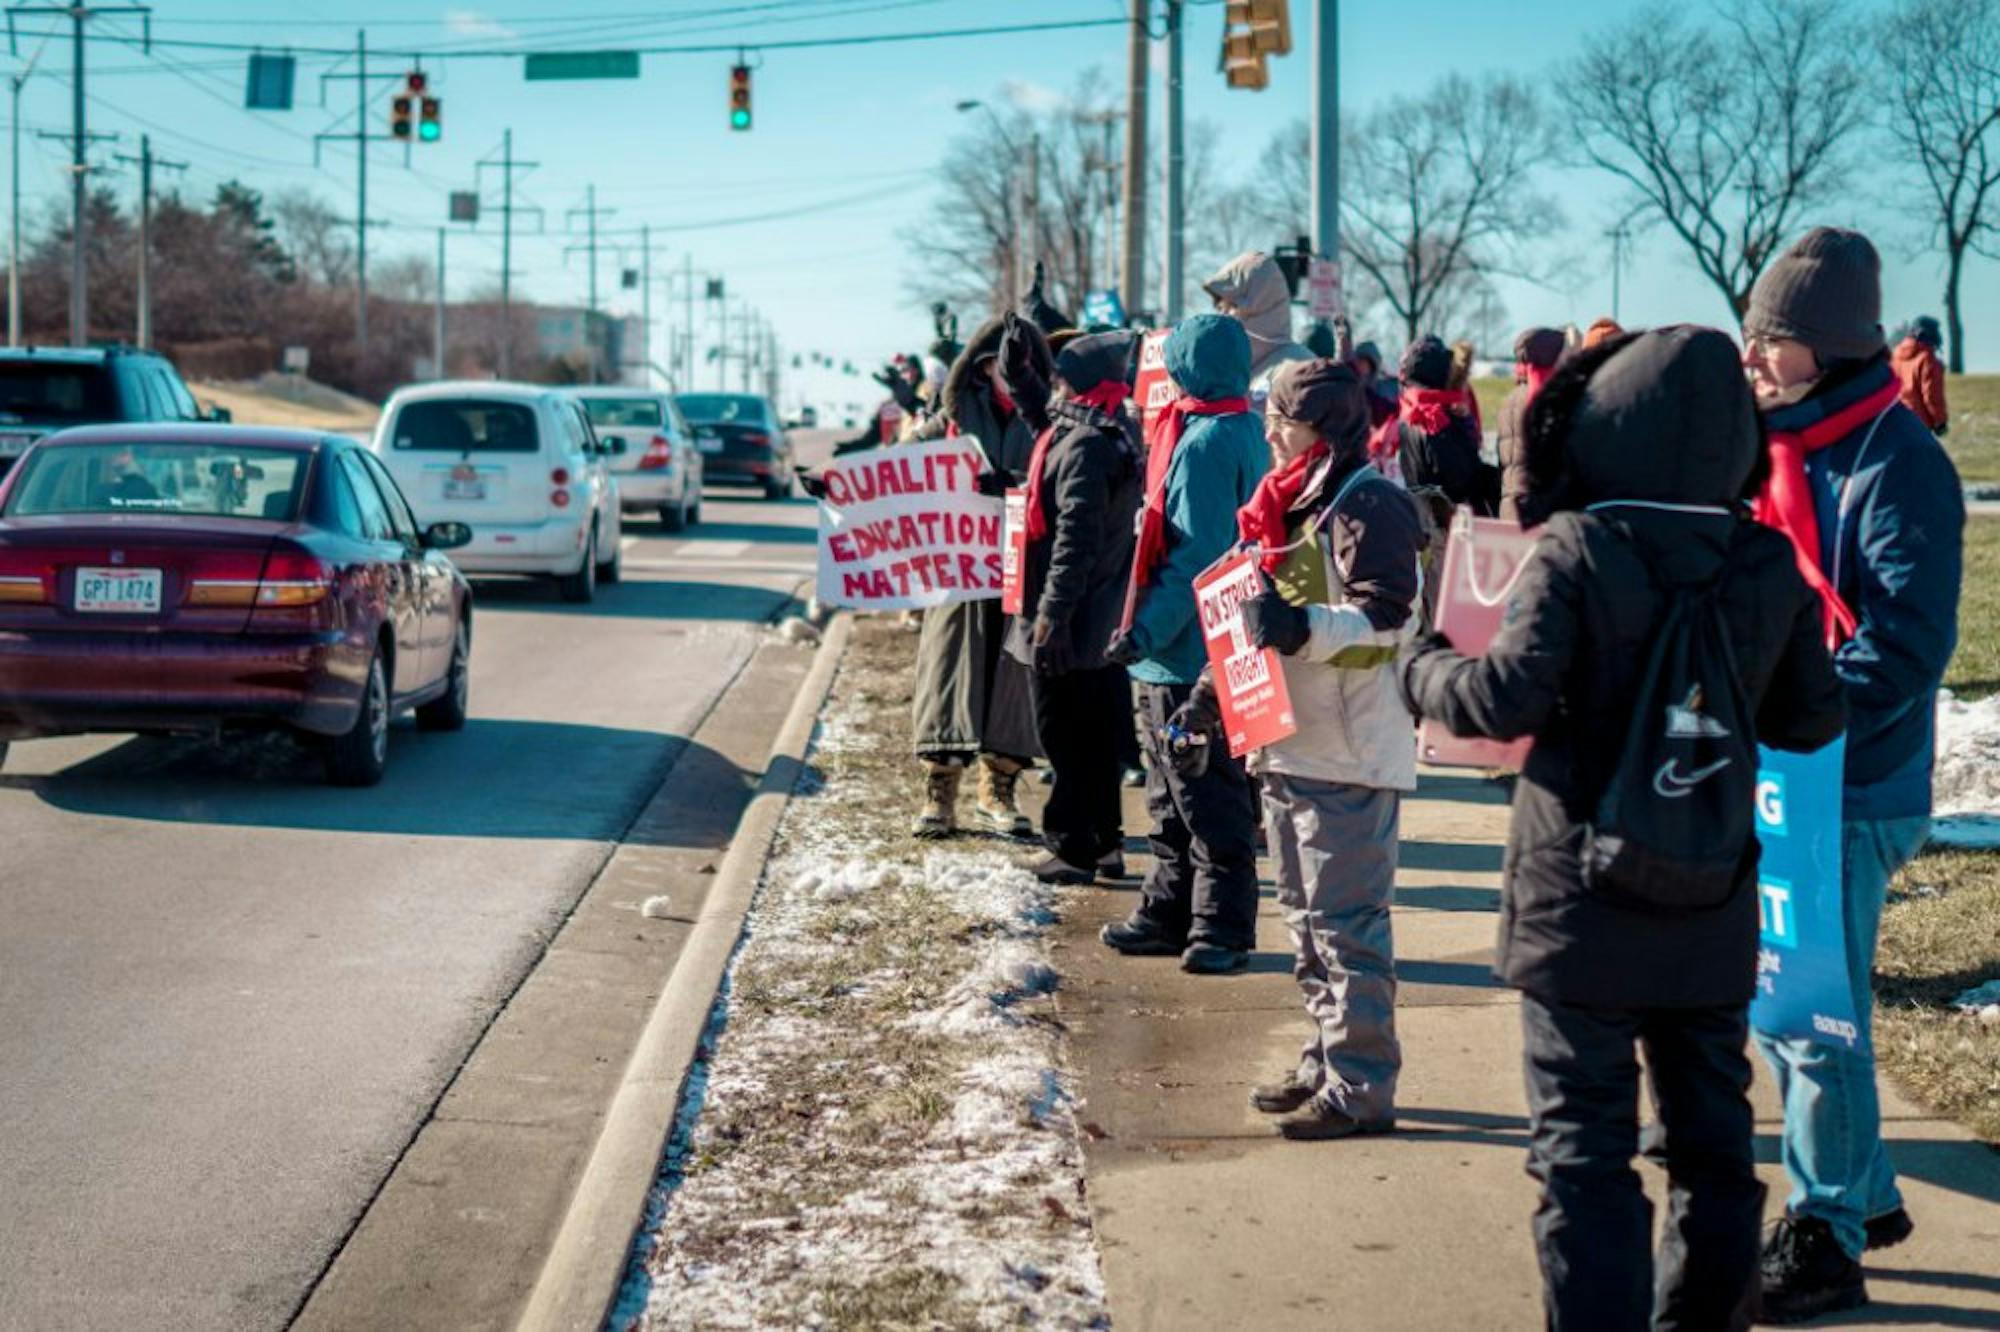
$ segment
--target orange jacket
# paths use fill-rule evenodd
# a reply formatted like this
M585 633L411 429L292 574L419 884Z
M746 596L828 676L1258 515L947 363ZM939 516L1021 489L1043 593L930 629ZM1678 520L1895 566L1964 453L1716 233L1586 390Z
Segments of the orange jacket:
M1901 384L1901 401L1913 411L1935 432L1941 432L1948 421L1943 370L1935 350L1914 337L1905 337L1894 349L1891 356L1891 365Z

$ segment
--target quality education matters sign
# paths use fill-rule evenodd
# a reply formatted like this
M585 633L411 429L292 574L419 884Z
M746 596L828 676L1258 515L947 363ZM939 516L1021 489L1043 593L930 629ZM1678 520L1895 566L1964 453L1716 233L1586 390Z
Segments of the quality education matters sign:
M1002 500L979 493L977 480L986 469L985 458L974 440L959 437L866 450L838 458L821 473L827 491L819 506L817 594L822 603L867 610L925 609L956 602L997 598L1003 593Z

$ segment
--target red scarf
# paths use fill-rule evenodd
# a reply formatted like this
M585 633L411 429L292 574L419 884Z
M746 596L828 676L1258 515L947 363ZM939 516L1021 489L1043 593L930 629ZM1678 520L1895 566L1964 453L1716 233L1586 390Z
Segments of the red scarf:
M1136 612L1139 594L1165 552L1165 496L1167 475L1190 416L1223 416L1250 412L1251 408L1247 396L1203 401L1183 394L1177 397L1157 414L1147 436L1148 452L1145 483L1145 495L1125 605L1120 624L1121 631L1129 631Z
M1771 473L1764 490L1752 506L1755 519L1784 533L1792 541L1799 570L1809 586L1821 597L1828 647L1832 650L1855 633L1859 621L1821 565L1822 551L1817 512L1806 468L1806 456L1838 442L1892 408L1899 399L1900 387L1892 375L1888 383L1867 397L1797 432L1769 431Z
M1026 485L1026 535L1031 544L1041 541L1048 534L1048 524L1041 506L1041 487L1047 454L1058 427L1053 422L1038 435L1029 461ZM1131 386L1120 380L1106 380L1087 392L1075 395L1074 401L1114 416L1131 396Z
M1250 500L1238 513L1239 532L1243 539L1258 546L1261 551L1260 561L1266 572L1275 573L1284 561L1288 534L1286 519L1316 465L1328 456L1331 447L1323 439L1288 462L1276 467L1263 478Z

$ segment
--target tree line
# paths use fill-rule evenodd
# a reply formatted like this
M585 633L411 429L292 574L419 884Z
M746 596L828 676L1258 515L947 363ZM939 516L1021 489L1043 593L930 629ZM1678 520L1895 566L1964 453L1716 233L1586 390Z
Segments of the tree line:
M1344 117L1341 138L1341 239L1350 306L1413 337L1439 328L1493 347L1511 340L1493 281L1508 276L1551 285L1599 269L1610 231L1664 233L1740 318L1762 268L1807 223L1868 206L1890 215L1889 244L1940 256L1950 369L1963 372L1963 273L1972 256L2000 257L2000 0L1898 0L1884 7L1849 0L1723 0L1704 12L1662 2L1591 36L1547 78L1444 76L1428 88ZM1102 73L1092 72L1057 110L986 120L952 142L940 172L950 206L904 234L916 259L910 295L991 309L1007 302L1018 241L1031 236L1058 303L1076 310L1086 290L1106 286L1118 167L1104 126L1115 113ZM1198 278L1242 248L1267 248L1309 231L1310 132L1303 119L1277 133L1243 179L1223 180L1213 125L1191 125L1184 191L1190 308L1200 308ZM1561 171L1606 172L1620 184L1619 216L1601 221L1585 247L1548 188ZM1029 143L1037 144L1034 207L1017 184Z

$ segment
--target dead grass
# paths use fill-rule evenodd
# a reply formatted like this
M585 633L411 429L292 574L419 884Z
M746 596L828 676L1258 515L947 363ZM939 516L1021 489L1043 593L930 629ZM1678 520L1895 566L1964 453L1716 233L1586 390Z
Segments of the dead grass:
M1951 418L1948 432L1943 441L1965 481L1980 483L2000 483L2000 375L1968 375L1947 377L1946 398Z
M1987 1026L1950 1008L1951 1001L1964 991L2000 975L2000 852L1937 851L1920 856L1898 876L1883 919L1876 966L1877 1008L1875 1034L1879 1062L1905 1093L1939 1114L1956 1118L1986 1141L2000 1145L2000 1026Z
M1964 571L1959 612L1959 644L1946 673L1945 684L1962 698L1977 698L2000 691L2000 518L1974 516L1967 521L1964 543Z
M860 1282L832 1281L820 1285L813 1294L817 1310L829 1332L876 1332L880 1329L924 1329L968 1326L976 1320L976 1313L959 1298L959 1282L948 1274L929 1267L910 1266Z

